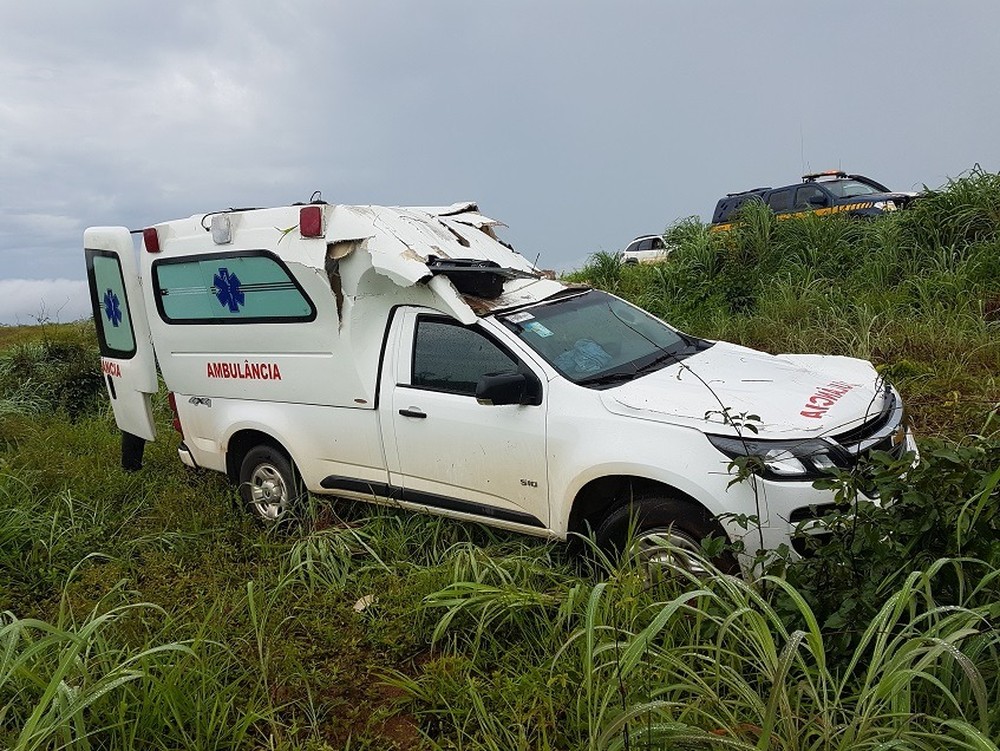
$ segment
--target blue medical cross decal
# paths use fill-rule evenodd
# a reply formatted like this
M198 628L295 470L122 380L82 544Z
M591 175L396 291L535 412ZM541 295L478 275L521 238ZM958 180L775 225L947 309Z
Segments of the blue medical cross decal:
M123 315L120 306L120 301L118 296L111 289L107 289L103 299L104 314L113 327L118 327L123 319Z
M214 292L221 305L228 308L231 313L238 313L241 306L245 304L245 294L240 290L241 282L235 274L230 274L227 268L221 267L213 278Z

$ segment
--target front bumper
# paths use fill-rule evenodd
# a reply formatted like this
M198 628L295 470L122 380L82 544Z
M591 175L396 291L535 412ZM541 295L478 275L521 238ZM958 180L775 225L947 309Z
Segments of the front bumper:
M728 495L736 492L744 495L738 505L746 510L742 518L738 515L721 520L731 540L742 542L747 561L763 550L776 550L783 545L788 546L796 556L802 553L804 546L800 543L796 544L793 538L797 531L821 535L825 529L819 519L835 504L835 493L831 490L814 488L811 479L799 481L779 481L752 477L729 488ZM907 429L903 438L893 451L901 456L908 451L914 455L914 464L919 458L918 448L911 431ZM863 502L882 504L882 499L862 497ZM875 441L867 450L879 450L880 441ZM759 524L753 521L747 522L746 517L759 516Z

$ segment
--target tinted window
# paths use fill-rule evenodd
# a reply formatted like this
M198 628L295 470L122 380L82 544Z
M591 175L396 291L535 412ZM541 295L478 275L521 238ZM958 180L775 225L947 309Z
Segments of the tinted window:
M416 387L474 396L480 377L487 374L518 371L518 362L511 356L478 331L445 321L422 318L418 320L415 338L411 384Z
M136 348L125 287L119 260L113 253L98 251L87 251L88 277L100 350L103 355L118 358L130 358L136 353Z
M874 187L856 180L848 179L825 182L824 184L827 189L836 196L840 198L847 198L877 194L882 192Z
M646 239L641 241L639 245L638 250L643 251L652 249L652 239Z
M795 209L812 209L829 204L829 200L822 189L814 185L806 185L797 189L795 203ZM824 199L823 203L810 204L810 199L819 197Z
M778 212L790 210L792 206L792 189L785 189L773 192L766 201L773 211Z
M241 323L310 321L315 318L315 307L279 259L264 251L249 251L236 253L193 256L177 260L170 259L153 263L153 279L158 309L162 318L171 323Z

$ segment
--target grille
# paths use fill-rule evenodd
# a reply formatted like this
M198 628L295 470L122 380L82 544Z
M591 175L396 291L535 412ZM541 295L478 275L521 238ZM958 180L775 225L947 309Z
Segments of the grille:
M897 457L901 455L905 448L905 442L901 440L901 432L904 427L904 411L900 397L894 389L888 389L886 399L881 411L877 416L865 423L848 431L833 436L833 440L843 448L856 462L873 451L885 451Z
M789 518L789 522L794 525L807 520L819 518L836 509L836 504L832 503L821 504L798 508L792 511Z

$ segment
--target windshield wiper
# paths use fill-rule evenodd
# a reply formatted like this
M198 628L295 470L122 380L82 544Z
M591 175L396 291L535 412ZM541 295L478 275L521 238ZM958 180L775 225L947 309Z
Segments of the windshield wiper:
M593 376L576 382L580 386L603 385L607 385L618 382L632 380L638 373L637 369L628 371L617 371L598 376Z
M602 375L590 377L577 382L580 385L605 385L622 381L628 381L653 370L659 365L668 360L676 362L683 358L669 351L664 352L648 362L638 367L634 366L632 370L620 370Z
M665 350L664 352L645 364L636 368L636 374L648 372L665 361L669 360L676 363L683 359L680 354Z

